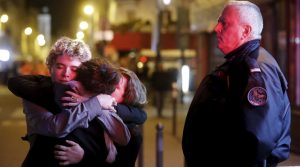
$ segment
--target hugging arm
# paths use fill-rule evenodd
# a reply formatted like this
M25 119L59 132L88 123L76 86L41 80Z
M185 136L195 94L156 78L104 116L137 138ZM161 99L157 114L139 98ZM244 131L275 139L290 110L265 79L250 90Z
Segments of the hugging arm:
M33 130L29 129L30 133L34 133L57 137L62 137L66 135L76 128L79 127L88 127L88 122L97 116L110 111L104 111L101 106L101 99L100 95L92 97L87 100L80 103L76 106L62 109L55 102L54 87L50 77L44 76L29 75L27 76L20 76L11 78L8 83L9 90L17 96L31 102L31 104L25 102L26 105L23 107L26 107L24 111L26 115L27 123L31 129ZM120 124L117 119L111 119L109 123L113 128L118 129ZM37 104L35 106L32 103Z
M88 122L96 116L98 112L101 112L101 108L96 98L92 98L84 103L82 103L75 107L71 109L66 109L58 114L54 114L50 112L46 109L35 104L25 100L23 101L24 111L26 118L28 129L28 134L39 134L47 136L56 137L64 137L76 128L81 127L88 128ZM91 110L91 106L97 106L98 110Z
M54 105L50 101L49 103L49 99L54 96L52 82L50 77L38 75L23 75L21 76L13 77L8 80L8 89L15 95L28 101L32 102L41 106L45 108L49 108Z
M13 77L9 79L8 83L8 87L11 92L17 96L26 100L34 103L47 109L52 108L52 105L56 105L50 102L54 100L53 85L50 77L43 76L29 75L25 75L23 76ZM142 124L146 121L147 117L146 112L139 108L121 104L118 104L116 108L117 112L117 113L122 119L125 123L129 123ZM50 111L54 113L60 113L57 111Z

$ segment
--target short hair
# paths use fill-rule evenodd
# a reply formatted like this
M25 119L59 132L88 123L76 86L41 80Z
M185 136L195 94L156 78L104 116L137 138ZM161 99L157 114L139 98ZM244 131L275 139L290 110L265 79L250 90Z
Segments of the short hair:
M255 39L261 39L261 35L263 28L263 18L260 10L258 6L248 1L229 1L226 6L227 7L235 7L238 11L240 15L240 21L244 22L252 26L252 38Z
M147 91L145 86L144 85L133 71L130 70L122 67L119 68L119 69L122 75L128 79L127 87L125 88L124 97L124 103L129 105L138 106L140 107L147 103Z
M121 76L121 74L118 69L113 65L105 58L101 57L102 58L95 58L88 61L82 63L80 67L77 70L77 75L76 80L82 83L83 87L88 91L94 94L112 94L115 90L116 87L120 80Z
M69 37L61 37L54 43L50 50L46 60L46 63L49 69L54 65L56 60L58 56L62 56L65 54L66 54L72 58L75 58L82 62L84 62L89 60L93 57L92 56L90 49L87 44L80 40L68 38Z

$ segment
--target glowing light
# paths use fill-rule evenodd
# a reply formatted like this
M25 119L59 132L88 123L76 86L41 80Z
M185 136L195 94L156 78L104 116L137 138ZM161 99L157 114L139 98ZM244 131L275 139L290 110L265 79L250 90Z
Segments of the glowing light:
M81 30L85 30L88 29L89 25L86 21L82 21L81 23L80 21L79 27Z
M4 49L0 49L0 61L8 61L10 57L10 52L9 51Z
M26 27L24 31L25 35L27 35L27 36L32 34L32 28L30 27Z
M182 80L182 90L185 94L186 93L189 91L189 87L190 77L189 78L190 73L190 69L187 65L183 65L181 70Z
M140 62L145 63L149 60L148 59L146 56L141 56L139 59Z
M300 38L298 37L295 38L295 43L298 44L300 43Z
M36 39L37 39L38 45L40 46L44 46L46 43L44 36L45 35L39 34Z
M165 5L169 5L171 2L171 0L163 0L163 2Z
M140 69L144 67L144 63L140 62L138 62L137 65L138 68Z
M94 7L91 5L86 5L84 8L84 13L88 15L89 15L93 14L94 10Z
M76 38L82 40L83 40L84 36L85 36L83 32L81 31L80 31L76 33Z
M2 23L6 23L7 22L9 18L7 14L3 14L2 16L1 14L0 20Z

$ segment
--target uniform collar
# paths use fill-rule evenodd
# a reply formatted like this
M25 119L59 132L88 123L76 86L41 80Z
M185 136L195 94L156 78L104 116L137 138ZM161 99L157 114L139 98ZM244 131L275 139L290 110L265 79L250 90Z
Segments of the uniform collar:
M225 56L226 61L240 61L242 60L248 55L255 50L259 48L260 44L260 40L258 39L254 39L256 40L252 40L245 43L236 49L226 55ZM257 58L256 56L255 60Z

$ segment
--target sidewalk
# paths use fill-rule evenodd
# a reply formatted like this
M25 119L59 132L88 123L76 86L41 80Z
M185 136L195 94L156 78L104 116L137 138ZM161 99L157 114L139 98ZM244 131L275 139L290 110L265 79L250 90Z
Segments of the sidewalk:
M184 167L184 160L182 151L181 146L181 140L183 129L185 119L189 105L183 105L177 104L177 127L176 134L174 137L173 132L172 113L172 109L171 105L166 105L163 112L163 118L158 118L155 107L151 105L147 105L145 109L148 115L148 119L144 125L144 167L156 167L156 132L157 134L156 127L159 122L163 125L163 167Z

